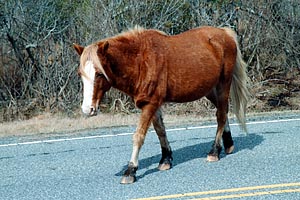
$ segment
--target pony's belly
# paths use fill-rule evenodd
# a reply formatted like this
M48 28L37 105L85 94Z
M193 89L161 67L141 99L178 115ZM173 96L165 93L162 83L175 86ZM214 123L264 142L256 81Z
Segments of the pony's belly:
M207 95L211 89L201 87L193 90L173 90L169 92L168 92L166 100L168 102L176 102L178 103L189 102L197 100Z
M173 102L188 102L197 100L208 94L215 86L218 82L219 78L220 77L215 75L211 77L207 76L205 76L202 74L197 74L196 72L192 75L191 73L190 75L183 78L181 77L177 77L177 79L173 79L173 80L168 82L166 101ZM197 78L199 77L205 77L205 79ZM217 73L207 73L210 74L219 74ZM195 77L192 76L194 75Z

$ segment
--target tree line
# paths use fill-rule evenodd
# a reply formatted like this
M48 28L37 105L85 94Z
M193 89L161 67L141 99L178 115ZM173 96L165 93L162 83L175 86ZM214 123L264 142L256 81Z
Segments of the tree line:
M298 0L250 0L146 0L142 1L128 0L18 0L0 1L0 115L0 121L28 118L40 112L64 112L70 115L78 113L82 97L82 85L77 73L79 59L72 47L73 43L87 45L103 38L112 36L137 25L147 28L153 28L161 30L171 35L180 33L195 27L206 25L221 27L227 26L232 28L237 32L243 56L248 65L248 74L252 83L257 86L270 86L274 83L283 84L286 90L296 85L289 80L293 78L290 74L299 73L300 63L300 4ZM126 95L112 89L106 96L106 110L117 109L128 112L135 109L131 101ZM283 90L271 94L257 89L253 97L257 99L264 99L268 95L272 97L276 104L287 91Z

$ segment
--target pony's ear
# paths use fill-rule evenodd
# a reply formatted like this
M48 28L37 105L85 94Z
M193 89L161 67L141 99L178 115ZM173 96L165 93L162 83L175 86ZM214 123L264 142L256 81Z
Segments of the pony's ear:
M76 51L79 55L81 55L84 49L85 48L79 45L74 43L73 46Z
M98 51L102 54L106 54L107 50L108 50L109 46L110 45L108 41L104 41L106 42L99 44L99 46L97 47L99 47Z

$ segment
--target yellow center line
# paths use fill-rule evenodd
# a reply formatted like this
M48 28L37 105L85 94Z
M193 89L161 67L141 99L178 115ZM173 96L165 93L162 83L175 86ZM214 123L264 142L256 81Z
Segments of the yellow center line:
M178 198L195 196L206 195L224 193L229 193L236 192L253 190L266 189L278 188L283 187L287 187L300 186L300 182L295 182L297 183L286 183L280 184L266 185L256 186L237 188L233 188L217 190L206 191L200 192L196 192L179 194L175 194L160 196L133 199L134 200L152 200L171 199ZM283 191L285 190L280 190Z
M211 200L228 199L236 198L247 197L259 196L266 195L275 194L292 193L300 192L300 188L298 189L292 189L282 190L266 191L262 192L246 193L238 194L228 195L218 196L202 198L196 198L193 200Z

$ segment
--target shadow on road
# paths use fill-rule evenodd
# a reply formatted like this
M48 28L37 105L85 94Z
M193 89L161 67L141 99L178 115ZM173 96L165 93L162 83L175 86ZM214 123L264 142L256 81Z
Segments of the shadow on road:
M194 145L188 146L181 148L177 149L173 149L173 167L192 160L200 158L206 158L207 154L209 151L213 142L213 141L209 142L201 143ZM251 150L262 143L264 139L262 135L252 134L248 134L247 136L233 137L234 142L235 146L234 154L238 153L238 152L246 149ZM143 169L148 167L153 164L158 163L161 157L161 153L153 156L139 160L139 169ZM153 168L148 170L144 173L138 176L137 179L142 178L147 175L153 173L158 172L158 168ZM122 176L124 171L128 168L126 164L121 171L115 174L118 176ZM223 150L220 156L221 158L225 159L226 155ZM198 137L193 140L200 140ZM173 141L172 143L177 142Z

